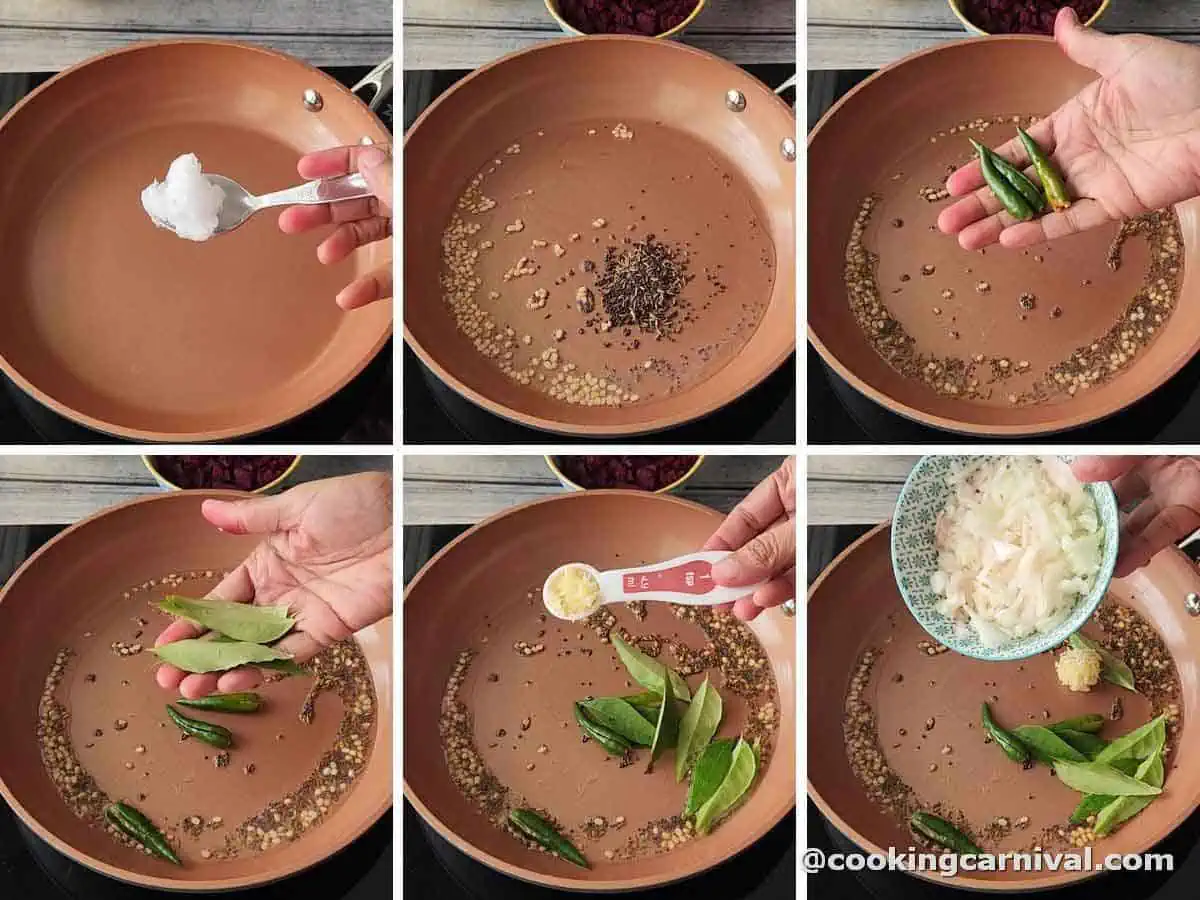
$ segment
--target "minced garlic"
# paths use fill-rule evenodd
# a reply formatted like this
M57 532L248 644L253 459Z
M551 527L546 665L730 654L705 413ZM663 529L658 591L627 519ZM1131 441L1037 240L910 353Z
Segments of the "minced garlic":
M584 567L570 564L555 572L548 581L545 596L547 608L557 617L567 619L579 619L594 612L601 604L602 599L600 585L595 576Z
M1072 648L1067 649L1056 658L1055 668L1060 683L1072 691L1087 692L1100 681L1102 662L1100 654L1090 648Z

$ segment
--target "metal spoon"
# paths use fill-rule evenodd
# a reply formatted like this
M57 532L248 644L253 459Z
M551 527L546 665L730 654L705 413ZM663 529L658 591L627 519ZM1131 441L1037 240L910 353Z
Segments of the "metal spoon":
M205 173L204 177L223 191L224 197L218 216L218 224L214 235L226 233L235 229L256 213L269 208L296 205L313 205L357 199L374 196L363 175L359 173L308 182L294 187L258 196L252 194L237 182L225 176ZM155 218L156 224L169 230L174 230L169 224Z
M559 618L577 621L594 613L601 605L634 601L655 601L694 606L713 606L732 602L753 592L765 582L743 587L717 586L711 576L712 565L730 555L727 551L698 551L665 561L635 568L601 571L585 563L574 562L558 567L547 578L543 586L543 601L548 611ZM578 569L591 576L598 586L598 593L590 609L568 616L556 605L550 585L555 576L567 569Z

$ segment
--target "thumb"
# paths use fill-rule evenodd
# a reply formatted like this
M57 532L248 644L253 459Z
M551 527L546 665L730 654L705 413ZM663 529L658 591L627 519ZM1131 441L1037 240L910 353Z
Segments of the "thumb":
M1070 468L1077 479L1084 483L1103 482L1110 482L1125 474L1141 462L1145 461L1147 457L1133 456L1084 456L1076 459L1072 462Z
M796 524L789 519L784 519L757 536L733 554L714 565L712 575L715 582L723 586L745 586L767 581L786 572L795 565L796 545Z
M393 188L393 171L392 160L388 153L379 147L369 146L359 151L357 158L357 170L363 175L381 207L390 214L392 208Z
M207 521L222 531L233 534L260 534L267 535L289 529L293 523L292 505L286 493L271 497L259 497L236 501L206 500L202 503L201 512Z
M1112 51L1114 38L1084 26L1073 8L1067 5L1060 10L1055 21L1054 39L1069 59L1106 77L1111 74L1114 58Z

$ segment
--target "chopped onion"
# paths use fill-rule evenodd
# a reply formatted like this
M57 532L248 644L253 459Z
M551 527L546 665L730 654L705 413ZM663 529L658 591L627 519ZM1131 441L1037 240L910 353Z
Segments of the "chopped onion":
M963 625L973 628L984 647L996 648L1010 641L1053 630L1067 618L1081 598L1091 591L1102 562L1104 535L1094 499L1062 460L1056 458L1000 457L959 466L946 477L953 493L936 522L935 541L939 564L929 581L938 598L937 611Z

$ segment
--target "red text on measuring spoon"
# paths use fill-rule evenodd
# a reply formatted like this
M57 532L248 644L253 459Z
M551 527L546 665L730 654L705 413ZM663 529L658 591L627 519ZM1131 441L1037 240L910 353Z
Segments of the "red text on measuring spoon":
M622 577L622 586L624 593L629 594L655 592L670 592L702 595L710 592L715 586L711 573L712 566L710 562L702 560L689 560L667 569L625 572Z

